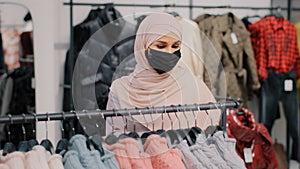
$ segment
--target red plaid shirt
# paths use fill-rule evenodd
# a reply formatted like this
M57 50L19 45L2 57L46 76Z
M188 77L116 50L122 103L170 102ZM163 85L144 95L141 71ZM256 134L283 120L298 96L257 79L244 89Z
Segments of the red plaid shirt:
M274 16L269 16L264 18L253 24L249 25L248 29L251 34L251 40L255 56L258 74L261 80L265 80L268 76L267 69L269 69L279 73L286 73L296 68L296 72L298 79L300 76L300 58L298 46L297 41L297 36L296 27L291 23L287 20L283 18L277 18ZM299 64L298 68L295 66Z

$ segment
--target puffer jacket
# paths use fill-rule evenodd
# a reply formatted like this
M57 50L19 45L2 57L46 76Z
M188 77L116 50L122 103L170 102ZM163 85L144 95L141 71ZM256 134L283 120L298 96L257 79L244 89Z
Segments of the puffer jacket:
M245 161L244 152L244 148L252 148L252 163L247 163L245 162L247 169L279 169L278 161L277 161L274 149L273 148L273 142L268 131L264 125L259 123L255 121L254 116L248 109L244 108L233 110L229 110L227 114L227 130L228 136L237 140L236 145L236 150L240 157Z

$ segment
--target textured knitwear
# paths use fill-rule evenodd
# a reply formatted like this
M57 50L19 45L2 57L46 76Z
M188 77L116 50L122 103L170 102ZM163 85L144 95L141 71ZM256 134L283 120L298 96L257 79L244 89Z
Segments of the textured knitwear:
M64 168L67 169L85 169L80 162L78 152L77 152L74 150L68 150L64 156L63 160Z

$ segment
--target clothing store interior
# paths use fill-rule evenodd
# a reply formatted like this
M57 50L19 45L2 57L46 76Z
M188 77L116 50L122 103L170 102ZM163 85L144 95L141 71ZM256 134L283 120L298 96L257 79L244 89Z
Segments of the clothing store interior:
M0 0L0 169L153 169L221 169L300 169L300 124L299 98L300 94L300 0L254 0L250 1L232 0L154 0L150 1L132 0Z

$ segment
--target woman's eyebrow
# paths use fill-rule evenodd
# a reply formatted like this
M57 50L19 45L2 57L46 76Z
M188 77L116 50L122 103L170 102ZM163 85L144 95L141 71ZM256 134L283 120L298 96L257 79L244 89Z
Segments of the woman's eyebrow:
M168 42L162 41L157 41L155 42L162 43L166 44Z
M154 42L158 43L162 43L164 44L169 43L164 41L159 40ZM175 42L174 41L174 45L176 43L181 43L181 41L179 40Z

